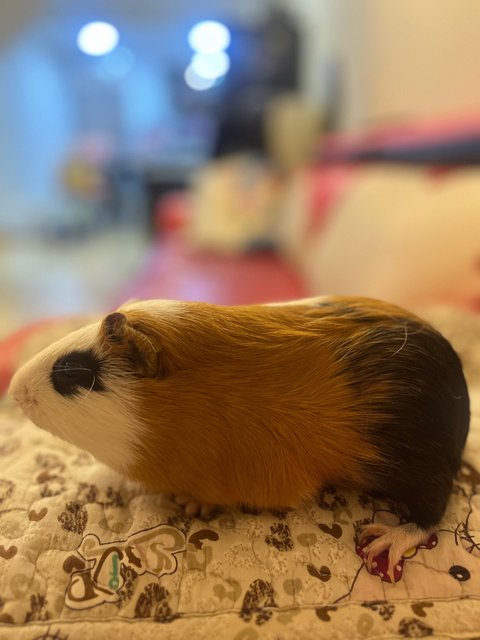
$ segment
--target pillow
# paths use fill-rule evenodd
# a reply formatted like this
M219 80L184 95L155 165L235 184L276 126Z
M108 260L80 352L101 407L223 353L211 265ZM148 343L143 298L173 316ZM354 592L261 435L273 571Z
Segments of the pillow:
M347 193L337 204L321 234L305 240L303 251L299 256L301 267L311 289L316 293L364 295L384 299L411 308L427 305L447 304L478 311L480 295L480 169L463 169L448 175L441 180L432 180L424 170L388 167L367 167L358 174Z

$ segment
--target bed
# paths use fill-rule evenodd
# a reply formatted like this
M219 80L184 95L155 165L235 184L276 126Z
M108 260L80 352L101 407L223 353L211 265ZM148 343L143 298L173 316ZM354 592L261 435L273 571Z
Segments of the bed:
M325 488L312 503L296 510L254 513L242 511L215 512L208 520L186 517L170 497L154 493L123 479L82 451L34 427L5 397L0 404L0 639L5 640L86 640L102 638L231 638L237 640L271 639L396 638L426 637L480 639L480 317L451 310L435 310L428 316L451 340L463 358L472 399L472 423L463 465L441 527L426 545L411 550L397 566L393 585L385 573L385 558L380 556L371 574L367 571L355 533L361 524L372 521L396 521L403 516L399 506L334 487ZM48 328L48 339L73 327L70 323ZM28 349L35 350L43 340L42 335Z

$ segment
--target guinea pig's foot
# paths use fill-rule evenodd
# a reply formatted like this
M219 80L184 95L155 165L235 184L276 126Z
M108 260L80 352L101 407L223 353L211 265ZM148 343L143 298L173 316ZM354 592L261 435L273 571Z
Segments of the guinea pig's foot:
M397 526L391 526L379 523L365 526L361 531L359 542L374 535L375 539L368 543L363 550L366 565L369 572L371 572L374 561L376 557L386 550L388 550L388 575L392 584L395 580L395 568L400 569L397 565L404 554L411 549L423 543L427 542L431 534L432 530L426 530L419 527L413 523L409 523Z
M216 507L215 505L207 503L202 503L196 500L189 495L185 494L179 494L174 496L174 499L177 505L183 507L184 511L187 516L205 518L212 514Z

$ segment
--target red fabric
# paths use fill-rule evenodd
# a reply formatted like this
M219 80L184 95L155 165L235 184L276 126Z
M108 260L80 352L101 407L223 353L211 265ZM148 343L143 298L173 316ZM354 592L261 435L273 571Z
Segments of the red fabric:
M304 286L295 271L280 258L270 253L253 253L240 256L223 256L211 253L190 250L179 235L170 234L156 245L151 251L143 272L123 293L119 304L130 298L151 299L155 298L193 300L229 305L248 304L287 300L307 296Z
M155 207L154 216L155 230L159 233L174 231L180 229L184 226L189 214L188 201L188 197L184 191L173 191L159 198Z
M323 157L328 158L342 157L342 155L380 146L385 149L392 147L406 146L414 144L442 141L447 141L453 138L471 135L480 135L480 111L476 110L467 113L459 114L452 114L432 119L408 121L392 125L376 126L366 131L351 134L333 135L328 136L322 141Z

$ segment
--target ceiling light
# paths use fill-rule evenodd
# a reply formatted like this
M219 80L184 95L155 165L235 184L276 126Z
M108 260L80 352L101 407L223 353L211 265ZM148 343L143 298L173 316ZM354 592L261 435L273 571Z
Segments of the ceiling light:
M104 55L114 50L118 43L119 39L119 34L116 28L110 23L97 21L86 24L79 32L77 38L77 43L80 49L88 55L97 56Z
M198 91L202 91L207 90L213 87L217 83L215 78L208 79L197 75L191 65L189 65L186 70L184 74L184 78L187 85L192 89Z
M227 49L231 40L230 30L222 23L215 21L203 21L196 24L190 31L188 37L189 44L193 50L202 53L214 53Z
M227 53L222 51L214 53L197 53L193 55L191 62L191 66L195 73L200 77L214 80L226 74L230 67L230 59Z

